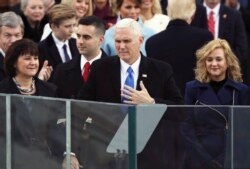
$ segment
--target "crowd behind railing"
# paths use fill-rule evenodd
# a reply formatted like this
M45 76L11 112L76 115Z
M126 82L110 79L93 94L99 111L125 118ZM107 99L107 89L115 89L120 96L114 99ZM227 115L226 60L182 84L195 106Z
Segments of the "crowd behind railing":
M250 66L249 33L250 3L246 1L230 0L207 0L203 2L191 0L120 0L113 1L87 0L63 0L59 2L44 0L20 0L22 1L9 9L13 11L1 12L0 18L0 93L51 97L137 105L142 104L191 105L201 105L207 108L189 111L170 113L162 118L143 152L138 155L138 168L170 168L177 169L181 166L188 169L220 169L224 168L225 139L227 132L229 117L228 109L211 107L208 105L249 105ZM79 144L74 151L72 167L78 168L84 163L77 153L82 144ZM21 126L30 124L22 121L17 123ZM184 165L178 165L176 161L184 161ZM76 133L74 140L80 141Z

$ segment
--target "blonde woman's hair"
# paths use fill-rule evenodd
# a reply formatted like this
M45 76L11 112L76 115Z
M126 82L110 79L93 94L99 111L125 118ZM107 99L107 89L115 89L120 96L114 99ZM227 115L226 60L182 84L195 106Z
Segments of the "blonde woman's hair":
M87 11L85 16L89 16L93 15L93 1L92 0L88 0L89 2L89 7ZM61 3L67 4L71 6L72 5L72 1L74 0L61 0ZM85 0L81 0L81 2L83 1L87 1Z
M222 49L224 52L224 54L228 68L227 66L227 78L228 78L237 82L241 82L243 81L242 78L241 70L238 58L236 56L233 52L229 45L227 41L222 39L216 39L209 42L199 49L197 50L196 55L197 60L196 67L194 70L195 72L195 79L203 83L208 83L212 80L211 79L208 74L206 66L206 60L208 55L216 49Z
M168 0L167 12L169 17L173 20L174 19L179 19L187 21L192 19L190 18L192 18L194 14L196 9L196 5L195 0Z
M162 14L162 10L160 5L160 1L158 0L153 0L152 13L155 14Z

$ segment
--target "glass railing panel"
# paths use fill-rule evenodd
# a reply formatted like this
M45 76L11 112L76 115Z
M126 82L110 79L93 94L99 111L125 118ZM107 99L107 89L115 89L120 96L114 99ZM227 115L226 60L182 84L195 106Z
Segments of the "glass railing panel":
M124 140L117 140L114 138L119 128L127 116L129 105L103 103L93 102L75 101L71 101L71 120L72 152L75 153L82 168L93 169L128 169L128 152L123 148L126 144L128 139L127 133L121 133Z
M7 165L10 160L10 166L5 167L8 169L23 169L32 168L36 169L53 168L61 168L62 159L65 148L65 131L61 131L58 127L59 125L60 119L65 118L65 101L62 101L48 98L36 97L26 97L15 95L10 96L10 106L11 118L10 122L11 130L11 150L10 155L12 156L7 156Z
M5 95L0 95L0 168L6 168L6 154L7 156L6 149L6 114L5 116L6 112L6 99Z
M234 169L249 169L250 167L250 151L249 153L250 147L250 107L248 106L232 106L231 108L229 128L227 138L226 153L226 157L225 168Z

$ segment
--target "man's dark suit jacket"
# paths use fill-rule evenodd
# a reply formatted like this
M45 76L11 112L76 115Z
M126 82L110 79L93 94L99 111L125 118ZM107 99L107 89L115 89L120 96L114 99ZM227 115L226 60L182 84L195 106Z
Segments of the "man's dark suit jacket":
M148 57L160 60L170 64L173 68L174 74L173 74L177 84L183 95L185 88L185 83L189 81L194 79L194 73L193 69L195 68L196 62L196 58L195 54L196 50L202 46L209 41L213 39L213 36L206 30L201 29L190 26L188 23L182 20L171 20L165 30L149 38L146 43L146 51Z
M75 57L71 60L69 62L63 63L59 65L58 66L55 71L52 82L57 86L57 96L63 98L76 98L76 97L78 93L81 88L86 82L83 81L81 68L80 67L81 57L79 54L78 57ZM108 56L106 54L103 50L102 53L101 58L104 58Z
M42 66L44 61L48 59L49 65L53 67L53 70L55 70L56 66L61 63L62 63L62 59L61 58L58 50L52 36L52 32L49 36L38 44L39 54L41 62L41 66ZM71 52L72 58L77 57L78 57L79 53L76 45L76 41L74 38L70 38L69 41L69 47Z
M246 57L247 47L247 37L243 20L241 14L237 11L229 8L221 4L219 12L219 18L220 16L219 25L219 33L218 37L223 39L227 40L230 45L238 58L241 60L245 58Z
M0 53L0 81L2 81L5 77L4 64L4 55L3 57L2 53Z
M92 66L91 71L88 82L85 87L83 87L79 94L79 99L98 101L117 103L121 103L121 90L120 92L121 87L120 66L120 60L118 56L114 57L110 57L105 59L99 60L94 64ZM156 103L175 104L181 104L182 98L176 85L173 77L173 73L171 68L168 64L141 56L141 62L139 68L139 75L137 83L137 89L140 90L139 83L142 80L150 95L152 97L155 99Z
M99 60L92 65L91 71L88 82L82 89L79 95L79 99L98 101L117 103L121 103L120 88L121 90L120 60L118 56L114 56ZM182 104L182 98L173 78L173 73L170 65L166 63L162 62L142 56L141 61L139 67L139 74L137 84L137 89L140 90L139 83L142 80L150 95L152 97L155 99L156 103L175 104ZM150 169L155 168L164 169L162 168L176 169L173 163L175 158L174 145L173 141L169 136L168 128L168 124L166 124L166 119L170 119L175 120L179 119L181 115L177 112L171 111L167 111L166 115L162 118L154 132L143 151L138 156L138 169Z

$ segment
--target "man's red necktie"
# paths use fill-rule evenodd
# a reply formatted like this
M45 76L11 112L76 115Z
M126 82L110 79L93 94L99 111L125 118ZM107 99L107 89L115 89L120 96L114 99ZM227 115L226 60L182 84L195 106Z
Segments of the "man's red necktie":
M84 81L86 82L88 79L89 74L90 70L90 63L88 62L86 62L84 66L84 70L82 76Z
M208 21L208 29L213 35L214 37L215 35L215 26L214 13L212 10L209 14Z

